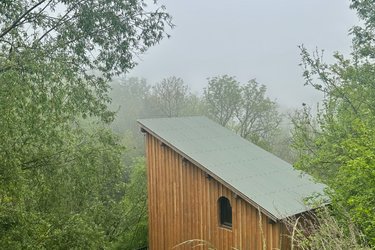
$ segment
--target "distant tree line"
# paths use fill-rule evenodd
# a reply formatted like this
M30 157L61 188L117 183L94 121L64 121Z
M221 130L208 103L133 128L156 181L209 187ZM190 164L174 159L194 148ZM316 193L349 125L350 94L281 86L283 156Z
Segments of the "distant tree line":
M285 144L281 147L279 142L289 137L287 128L281 128L281 122L286 115L282 114L276 102L266 96L266 86L252 80L245 84L241 84L234 76L222 75L208 79L203 95L199 95L191 92L189 85L185 83L183 79L175 76L168 77L152 85L147 83L146 79L133 77L126 79L118 79L112 83L112 109L117 110L116 119L112 125L115 131L131 134L135 137L139 137L137 133L138 128L135 121L139 118L170 117L204 115L231 129L244 138L278 155L288 161L292 161L293 155L291 151L285 148Z

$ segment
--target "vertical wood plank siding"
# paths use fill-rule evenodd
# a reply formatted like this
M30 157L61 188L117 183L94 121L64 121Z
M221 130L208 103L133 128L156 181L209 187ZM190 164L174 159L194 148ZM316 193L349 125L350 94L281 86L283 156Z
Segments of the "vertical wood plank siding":
M183 157L150 134L146 133L146 153L148 169L148 195L149 217L149 245L151 250L182 249L192 249L197 243L177 245L194 239L203 240L219 250L233 249L252 250L263 249L264 244L267 249L286 249L286 239L281 237L287 232L281 223L269 223L268 217L259 213L258 209L239 198L230 190L215 180L207 177L206 173L188 161L184 161ZM218 212L218 199L222 196L228 197L232 207L232 229L220 228ZM193 249L208 249L208 245L203 245Z

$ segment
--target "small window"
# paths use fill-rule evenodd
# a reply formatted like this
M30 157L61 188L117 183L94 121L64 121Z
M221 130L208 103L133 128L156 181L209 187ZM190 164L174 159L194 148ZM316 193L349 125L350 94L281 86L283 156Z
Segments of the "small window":
M219 221L221 226L232 228L232 209L230 203L230 201L225 197L223 196L218 199L219 213Z

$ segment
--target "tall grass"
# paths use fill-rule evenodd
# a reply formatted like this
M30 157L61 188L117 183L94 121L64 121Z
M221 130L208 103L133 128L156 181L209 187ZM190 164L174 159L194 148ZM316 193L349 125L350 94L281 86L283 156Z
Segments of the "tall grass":
M349 222L347 227L342 226L330 213L329 208L323 208L313 213L311 212L297 218L290 218L285 222L288 227L293 229L290 235L291 239L291 250L299 249L300 250L369 250L371 249L365 241L363 235L356 226L355 224L350 222L350 218L347 218Z
M190 246L192 250L193 249L199 247L203 247L203 246L207 247L208 250L218 250L213 244L207 241L199 239L191 239L193 240L188 240L183 242L179 244L174 246L172 249L178 248L182 246ZM230 248L233 250L239 250L239 249L232 247Z

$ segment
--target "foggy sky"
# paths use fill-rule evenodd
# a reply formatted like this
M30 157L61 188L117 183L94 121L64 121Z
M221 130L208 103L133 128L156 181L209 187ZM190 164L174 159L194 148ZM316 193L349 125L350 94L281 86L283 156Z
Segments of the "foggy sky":
M344 0L206 0L165 0L161 2L166 6L169 13L174 17L173 21L176 27L169 32L171 39L165 39L159 44L149 49L141 58L138 65L127 76L145 77L152 84L172 75L182 77L194 92L201 93L207 82L207 77L225 74L236 76L243 83L255 78L261 83L267 85L267 95L275 100L284 108L300 107L303 102L313 105L319 98L319 94L309 87L303 87L302 70L298 65L300 61L299 50L297 46L303 44L310 50L317 48L325 50L325 57L328 62L332 62L332 53L337 50L347 55L350 51L351 39L348 34L348 30L358 22L355 12L349 9L349 1Z

